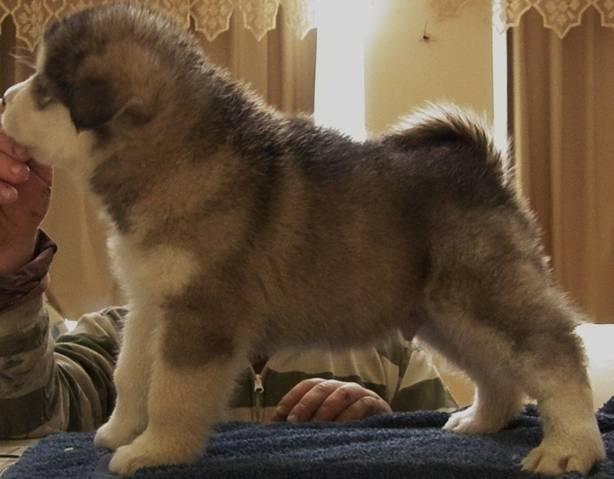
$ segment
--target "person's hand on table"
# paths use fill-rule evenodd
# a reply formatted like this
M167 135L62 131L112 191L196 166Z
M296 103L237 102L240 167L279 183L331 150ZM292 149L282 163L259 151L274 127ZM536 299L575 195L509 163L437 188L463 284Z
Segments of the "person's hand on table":
M312 378L300 382L295 386L280 400L273 420L293 422L324 421L344 422L362 419L372 415L390 413L391 409L388 403L374 392L356 383L318 378Z
M11 274L30 261L34 252L38 230L43 219L49 208L50 194L52 181L52 171L50 167L44 166L31 159L24 148L16 144L0 130L0 274Z

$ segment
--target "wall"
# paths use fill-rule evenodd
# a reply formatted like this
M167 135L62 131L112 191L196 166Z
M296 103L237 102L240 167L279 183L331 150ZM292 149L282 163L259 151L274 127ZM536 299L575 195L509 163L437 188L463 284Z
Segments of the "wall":
M484 112L492 119L492 70L491 7L489 1L478 1L466 2L451 18L440 18L437 13L440 9L438 0L376 0L377 23L382 26L373 31L367 45L365 55L365 76L366 118L367 130L375 133L383 131L405 113L427 101L446 100ZM425 24L430 40L422 40Z

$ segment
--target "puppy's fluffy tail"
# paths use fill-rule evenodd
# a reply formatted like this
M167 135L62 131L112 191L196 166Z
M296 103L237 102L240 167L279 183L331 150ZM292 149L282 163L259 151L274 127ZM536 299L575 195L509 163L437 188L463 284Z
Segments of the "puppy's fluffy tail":
M450 104L439 104L429 103L425 108L418 110L402 120L393 132L390 138L398 145L409 148L413 147L432 146L448 143L461 143L473 149L476 153L475 158L487 165L498 170L507 177L509 168L507 151L503 151L496 146L488 125L485 119L474 113Z

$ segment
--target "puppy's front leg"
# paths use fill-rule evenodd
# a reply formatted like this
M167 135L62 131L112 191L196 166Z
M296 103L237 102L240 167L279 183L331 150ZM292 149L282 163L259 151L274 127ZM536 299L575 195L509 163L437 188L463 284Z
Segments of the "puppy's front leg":
M232 388L237 371L243 364L244 358L235 352L218 352L214 354L207 353L207 343L203 342L200 352L204 360L188 359L190 347L186 345L186 352L177 351L171 355L164 351L166 338L162 333L160 340L161 350L156 352L156 358L152 365L152 374L148 404L149 420L146 430L130 444L119 448L114 455L109 465L109 470L114 473L123 474L130 474L143 467L161 465L188 463L196 461L204 451L208 434L212 423L219 419L226 403L226 399ZM196 338L186 338L192 341Z
M150 376L152 332L155 328L156 315L150 311L146 312L141 308L134 306L125 321L124 325L122 343L114 376L114 382L118 393L114 410L108 422L99 428L95 437L95 446L114 450L121 446L129 443L144 430L147 424L147 400Z

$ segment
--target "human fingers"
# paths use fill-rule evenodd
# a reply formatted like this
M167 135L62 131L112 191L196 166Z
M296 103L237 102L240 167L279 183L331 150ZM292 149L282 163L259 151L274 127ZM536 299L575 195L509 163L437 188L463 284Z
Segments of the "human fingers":
M324 401L335 391L345 383L335 380L326 380L316 384L306 392L296 405L292 409L289 413L287 420L290 422L304 422L313 420L318 410Z
M15 186L25 182L29 179L30 173L30 167L25 163L29 158L26 149L16 143L0 130L0 205L5 205L13 203L18 199L18 191Z
M2 181L13 184L19 184L28 181L31 169L28 163L24 162L2 152L0 152L0 181Z
M30 180L16 186L18 193L19 204L18 208L12 212L16 215L22 215L27 213L32 221L39 222L43 219L49 207L51 192L52 173L51 168L34 163L34 161L29 162L31 169Z
M18 192L16 188L9 184L4 182L0 181L0 206L7 205L13 203L17 200L18 196Z
M343 413L349 407L362 398L367 397L380 398L377 394L370 390L354 382L347 382L342 384L329 395L325 399L321 404L314 415L313 420L318 421L331 421Z
M13 149L14 142L1 130L0 131L0 152L7 154L11 154L11 153Z
M53 170L50 166L44 165L32 159L27 162L27 166L28 165L32 173L36 176L38 180L45 184L47 187L51 187L53 182Z
M3 132L0 129L0 153L3 153L17 160L26 161L30 158L26 148L20 145L15 142Z
M392 411L389 404L385 400L378 396L363 396L344 410L341 414L334 419L335 422L346 422L358 420L374 415L391 413Z
M326 380L322 378L310 378L297 383L279 402L272 420L277 421L285 421L291 411L309 390L310 390L316 385Z
M0 204L8 204L17 200L18 194L16 186L25 182L30 178L30 167L26 164L20 161L16 160L12 157L0 152Z

